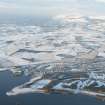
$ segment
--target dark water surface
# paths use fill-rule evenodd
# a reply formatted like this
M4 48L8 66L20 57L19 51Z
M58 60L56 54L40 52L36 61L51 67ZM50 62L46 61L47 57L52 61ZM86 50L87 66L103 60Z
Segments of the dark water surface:
M88 96L78 95L62 94L36 94L38 93L20 95L14 96L6 96L5 93L13 87L20 84L24 83L25 81L29 80L30 77L21 76L19 77L14 76L8 71L4 71L6 72L1 72L0 75L0 105L105 105L105 102L101 101L102 100L97 100L96 98Z

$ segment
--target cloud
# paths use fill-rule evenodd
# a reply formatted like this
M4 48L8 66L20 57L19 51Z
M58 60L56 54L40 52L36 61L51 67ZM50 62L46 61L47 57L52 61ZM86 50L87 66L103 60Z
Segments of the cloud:
M72 14L70 13L76 13L74 14L78 13L81 14L79 13L88 14L96 14L100 13L105 14L105 0L44 0L44 3L43 0L0 0L0 13L11 14L19 14L26 15L24 14L31 15L29 14L35 15L44 13L42 14L49 14L47 15L51 14L51 15L53 14L68 13Z
M14 8L12 9L17 8L20 7L14 3L1 2L0 3L0 9L9 9Z
M96 2L105 3L105 0L96 0Z

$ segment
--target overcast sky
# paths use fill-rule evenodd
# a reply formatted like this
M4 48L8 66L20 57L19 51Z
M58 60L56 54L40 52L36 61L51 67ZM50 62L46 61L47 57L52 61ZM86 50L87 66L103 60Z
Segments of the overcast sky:
M87 14L85 15L90 14L88 15L95 14L100 14L105 15L105 0L0 0L0 14L4 13L5 14L13 14L28 15L45 14L51 14L53 15L66 13L73 14Z

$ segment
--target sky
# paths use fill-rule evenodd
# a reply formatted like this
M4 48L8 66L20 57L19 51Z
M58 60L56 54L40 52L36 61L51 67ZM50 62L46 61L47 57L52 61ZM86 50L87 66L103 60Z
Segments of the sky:
M0 14L6 14L23 15L36 15L40 14L44 15L48 15L65 14L76 14L93 15L97 15L95 14L100 15L98 14L103 15L105 15L105 0L0 0Z

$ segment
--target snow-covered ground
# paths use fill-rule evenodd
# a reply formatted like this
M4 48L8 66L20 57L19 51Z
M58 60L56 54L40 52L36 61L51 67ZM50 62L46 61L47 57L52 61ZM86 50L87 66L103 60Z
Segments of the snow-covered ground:
M88 87L93 84L97 84L92 88L101 87L105 88L105 80L104 82L105 76L104 72L105 68L105 18L103 17L94 17L88 16L90 17L82 16L73 16L61 15L53 18L53 20L58 21L60 27L49 31L44 31L45 27L38 26L9 24L0 24L0 71L6 70L10 70L14 73L21 73L21 70L25 74L31 74L33 78L40 75L45 75L45 77L42 76L42 81L40 81L37 86L37 82L32 82L33 85L30 85L27 89L21 86L14 89L13 89L15 93L7 92L8 95L14 94L28 93L25 91L31 92L35 92L38 87L39 87L43 88L42 84L43 85L45 86L49 84L53 78L57 80L58 79L57 74L57 73L61 73L60 76L59 78L63 80L62 84L62 80L51 89L57 89L61 88L61 84L65 85L64 81L65 79L61 74L64 74L68 72L70 73L74 73L79 72L80 76L75 76L68 77L69 79L74 78L78 78L78 79L69 83L69 87L71 90L71 87L72 83L76 85L77 85L77 87L72 89L83 89L86 87ZM87 77L84 76L85 79L81 80L81 75L84 71L87 76ZM98 74L100 71L103 75ZM50 76L46 76L46 74L49 74ZM17 93L18 91L16 90L19 90L19 93ZM22 89L21 92L19 89ZM54 26L52 27L56 27L58 26ZM35 90L32 89L35 88ZM19 68L21 69L16 69Z
M12 64L12 66L16 66L26 64L30 64L34 62L46 62L59 61L63 59L67 54L68 58L69 56L78 57L80 53L85 53L89 56L87 53L93 50L95 50L96 58L96 56L100 56L105 57L104 49L105 47L105 38L104 31L105 21L104 19L100 19L88 17L81 17L59 16L55 18L53 18L61 22L61 24L62 28L57 29L59 30L54 30L49 32L45 32L43 28L44 27L34 26L18 26L14 24L8 24L10 25L2 24L0 26L0 58L5 60L1 60L0 63L0 64L2 68L4 62L1 61L7 60L9 63L9 60ZM65 55L64 57L58 56L60 55Z

